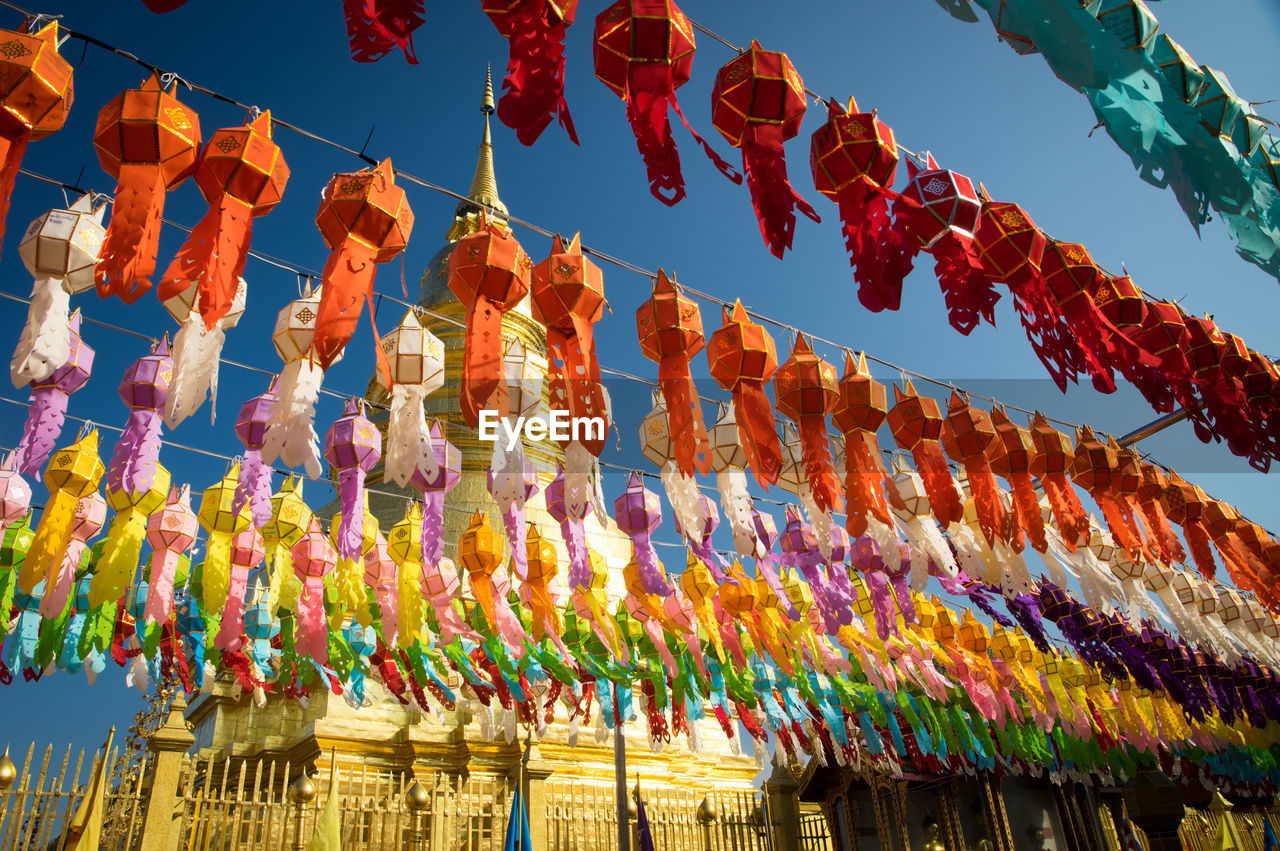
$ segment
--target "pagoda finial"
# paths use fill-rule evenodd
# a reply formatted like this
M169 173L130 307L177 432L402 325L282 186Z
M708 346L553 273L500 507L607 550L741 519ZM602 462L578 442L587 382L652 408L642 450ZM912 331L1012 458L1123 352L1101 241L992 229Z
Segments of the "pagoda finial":
M452 242L478 229L478 214L480 209L487 208L491 211L490 220L498 219L504 225L508 210L499 198L494 165L491 129L491 117L495 111L491 71L491 67L487 66L481 108L484 119L484 128L476 166L467 201L461 202L455 212L455 221L446 237Z

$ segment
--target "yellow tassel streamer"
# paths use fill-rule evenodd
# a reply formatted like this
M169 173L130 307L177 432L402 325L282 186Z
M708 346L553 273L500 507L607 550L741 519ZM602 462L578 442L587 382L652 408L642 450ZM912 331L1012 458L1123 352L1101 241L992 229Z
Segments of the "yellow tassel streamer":
M142 494L132 494L123 490L108 490L107 502L117 513L112 523L90 587L89 600L93 607L118 600L134 577L140 558L141 548L144 541L148 517L165 506L171 481L168 471L157 463L152 487Z
M96 429L90 431L71 446L54 454L46 470L45 481L51 495L47 503L18 579L18 588L27 594L55 568L60 566L70 539L76 505L80 499L94 491L106 470L98 455L99 437Z
M396 644L404 650L416 643L425 625L425 600L423 595L421 565L421 511L417 502L412 502L409 507L404 518L393 526L388 537L388 554L398 567L399 619L399 631Z

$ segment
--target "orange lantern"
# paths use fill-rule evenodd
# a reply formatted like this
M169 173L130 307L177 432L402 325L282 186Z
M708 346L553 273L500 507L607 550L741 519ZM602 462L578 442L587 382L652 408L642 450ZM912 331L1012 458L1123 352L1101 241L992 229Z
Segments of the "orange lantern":
M449 288L466 308L466 327L460 404L464 420L472 427L478 426L480 410L495 409L501 417L507 415L506 385L503 372L502 319L504 313L514 308L529 291L533 263L519 243L507 229L488 223L484 228L459 240L450 256L447 278Z
M127 304L135 301L151 288L166 191L176 188L195 171L201 138L198 115L164 90L159 76L154 74L137 89L122 92L99 112L93 141L103 170L118 180L111 215L95 272L99 296L119 295Z
M280 201L290 173L278 146L271 139L271 113L265 112L246 125L217 130L204 147L193 177L210 207L177 254L159 285L158 296L166 302L196 285L199 289L198 313L209 331L230 309L236 293L238 279L242 277L251 235L253 217L265 215Z
M552 409L567 410L572 419L603 418L606 414L606 406L593 337L593 325L602 318L605 302L602 273L599 267L582 253L580 235L576 234L567 248L558 234L555 238L551 255L532 269L530 289L534 318L547 326L547 342L550 366L551 405ZM585 440L584 445L597 458L606 444L606 435L602 429L599 437Z
M1207 579L1212 580L1216 573L1216 564L1213 557L1210 537L1204 522L1204 506L1207 498L1201 489L1185 481L1174 470L1168 473L1168 483L1162 495L1162 505L1169 519L1182 527L1184 538L1199 571Z
M790 356L774 375L774 388L779 411L796 422L799 429L806 478L818 507L825 512L839 511L843 506L839 484L833 471L831 453L827 432L826 417L834 408L839 396L835 368L814 353L804 335L800 333L796 339Z
M325 188L315 222L331 254L323 272L321 297L316 319L312 347L323 369L335 362L354 333L362 309L361 296L369 303L371 324L373 320L372 297L377 264L389 262L403 251L411 234L414 219L403 189L395 185L390 159L384 159L375 168L353 173L335 174ZM389 366L379 343L376 347L378 368L385 386L390 386Z
M500 120L515 131L522 145L532 145L555 116L572 142L579 143L564 95L564 41L567 29L574 21L578 0L482 0L482 8L504 38L510 41L507 75L503 83L504 93L496 109Z
M1119 461L1114 447L1101 442L1086 424L1077 429L1076 443L1070 469L1071 478L1079 486L1089 492L1101 510L1114 539L1133 561L1140 563L1143 559L1141 539L1136 528L1131 508L1119 489L1122 483L1118 467Z
M944 529L951 524L963 520L963 500L952 477L943 451L938 442L942 428L942 416L936 400L918 395L909 379L905 384L905 391L894 384L895 404L887 413L887 421L896 442L901 449L912 453L916 468L925 485L933 515Z
M722 388L733 393L736 422L747 461L758 482L765 488L777 481L782 465L782 456L773 409L763 385L774 376L778 366L776 347L773 339L764 326L751 320L739 300L735 302L732 312L724 309L722 326L712 333L706 350L711 374Z
M892 521L882 484L887 473L882 461L876 433L884 421L888 410L885 386L871 376L867 368L865 354L861 354L856 363L850 354L846 359L845 371L837 387L837 400L832 412L832 424L843 433L845 441L845 488L847 503L846 529L854 539L866 532L868 512L884 525L891 525Z
M987 459L993 472L1009 481L1012 488L1013 516L1037 552L1044 553L1047 548L1044 529L1044 523L1030 471L1035 448L1028 428L1011 423L1002 405L994 405L990 415L996 438L987 445Z
M678 285L659 268L652 296L637 311L636 317L640 346L645 356L658 363L660 388L666 404L670 434L682 436L673 446L675 465L687 476L693 476L695 472L705 475L711 470L710 442L690 368L690 359L703 348L704 342L700 312L697 304L680 293Z
M798 133L806 108L806 95L802 78L784 53L763 50L754 39L749 48L718 71L712 95L712 123L732 146L742 149L744 171L763 238L773 254L780 258L791 245L795 227L795 209L817 222L821 219L788 181L783 143Z
M996 439L995 428L987 412L975 408L957 392L953 391L947 415L942 424L941 443L949 457L963 465L974 499L979 525L989 546L994 548L996 541L1010 542L1011 536L1007 527L1009 520L999 493L999 488L987 459L988 446Z
M62 128L73 100L72 67L58 54L59 34L58 24L55 20L34 32L2 31L0 35L4 40L0 52L0 161L0 233L2 237L15 180L28 142L45 137Z
M1041 481L1056 525L1068 550L1074 553L1079 544L1087 544L1089 537L1088 517L1067 475L1071 468L1074 451L1070 438L1053 428L1042 413L1037 412L1033 417L1030 430L1034 451L1029 467L1030 473Z
M1161 468L1151 463L1141 463L1140 468L1141 480L1136 497L1152 537L1156 540L1164 564L1185 560L1186 554L1181 543L1173 530L1163 507L1162 497L1169 485L1169 478Z

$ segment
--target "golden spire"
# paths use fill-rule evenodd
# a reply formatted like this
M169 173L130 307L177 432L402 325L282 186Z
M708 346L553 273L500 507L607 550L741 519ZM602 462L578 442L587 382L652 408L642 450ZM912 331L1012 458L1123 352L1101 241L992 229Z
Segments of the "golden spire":
M474 175L468 195L469 201L460 203L455 212L455 220L447 235L448 240L455 241L479 228L479 208L490 208L496 219L505 220L507 209L499 197L494 166L490 120L495 111L491 72L491 68L487 66L481 109L484 116L484 128Z

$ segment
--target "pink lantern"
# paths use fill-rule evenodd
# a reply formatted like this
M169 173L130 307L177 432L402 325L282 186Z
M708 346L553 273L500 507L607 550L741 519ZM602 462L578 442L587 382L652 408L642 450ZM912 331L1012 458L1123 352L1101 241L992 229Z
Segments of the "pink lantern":
M166 505L147 519L146 541L153 550L145 613L147 622L164 624L169 621L172 612L175 578L180 558L194 543L199 526L195 512L191 509L189 485L170 488Z
M309 528L292 548L291 553L295 575L303 582L297 608L297 631L295 635L295 646L299 657L310 658L323 667L328 664L327 631L324 604L324 577L335 569L338 556L313 517Z
M15 453L8 453L0 466L0 535L12 524L26 516L30 508L32 493L29 483L18 473Z
M62 365L45 379L31 382L31 404L18 448L19 468L25 475L34 474L44 467L60 436L64 423L69 396L85 385L90 377L95 353L80 337L81 314L78 309L72 315L67 325L68 357Z
M272 470L263 460L261 451L264 443L268 422L277 400L273 387L246 402L241 408L235 426L235 432L246 450L243 456L241 471L233 503L233 511L237 513L248 503L254 527L261 529L271 520Z
M387 539L380 529L375 536L374 544L364 554L364 563L365 567L364 580L373 590L380 611L384 637L388 645L395 645L399 631L399 591L398 586L399 574L398 567L389 554Z
M547 487L544 495L547 511L560 525L569 558L568 584L570 593L589 590L591 573L589 548L586 541L584 519L594 508L588 499L582 517L574 517L567 507L565 472L558 466L556 476Z
M645 488L639 472L633 472L629 478L627 488L614 502L614 514L618 527L632 539L634 557L645 592L666 597L672 594L673 590L666 580L650 536L662 523L661 505L657 494Z
M229 582L227 598L223 610L219 632L215 638L214 645L217 649L227 651L238 651L244 642L244 621L245 595L250 571L265 560L265 542L259 530L251 525L234 536L231 540Z
M423 493L421 552L424 569L439 562L443 553L444 505L445 495L457 485L461 478L461 453L453 444L445 439L442 424L435 419L429 428L436 465L435 474L429 477L421 468L416 469L411 480L412 485Z
M75 581L75 575L88 541L98 534L105 523L107 507L106 501L97 491L80 499L76 504L70 540L61 564L54 575L46 579L46 586L39 608L41 616L47 620L54 620L60 616Z
M335 421L327 433L325 441L325 457L333 471L337 473L342 518L335 539L338 553L345 559L357 559L361 556L363 532L364 479L381 457L381 436L376 426L363 415L363 401L352 398L347 401L342 417Z

